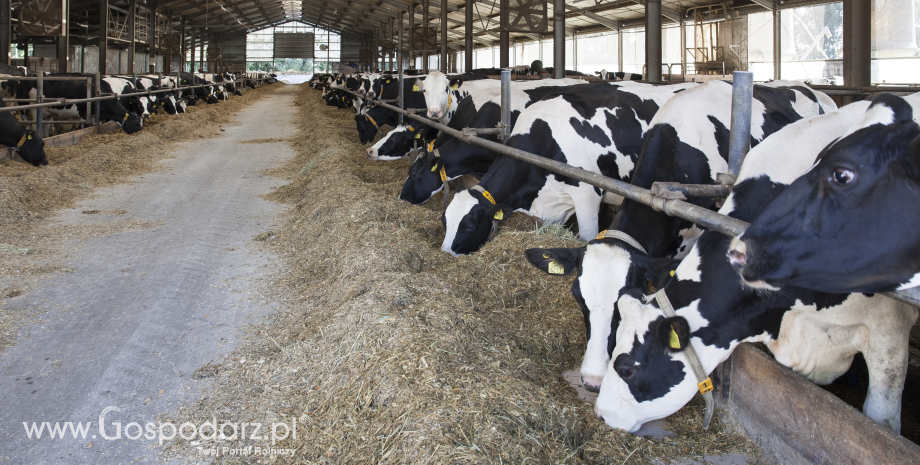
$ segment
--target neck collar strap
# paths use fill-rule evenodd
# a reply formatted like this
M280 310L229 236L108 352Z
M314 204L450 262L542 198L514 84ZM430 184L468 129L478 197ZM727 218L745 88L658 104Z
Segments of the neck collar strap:
M713 385L711 380L707 373L704 369L698 355L688 338L688 345L683 350L698 381L698 389L704 399L706 406L706 412L703 421L703 428L708 429L713 413L713 402L712 395ZM659 306L667 318L677 316L663 288L655 293L655 298Z
M470 190L478 192L490 203L494 206L496 203L493 197L489 192L479 185L471 187Z
M17 144L17 148L21 147L26 141L29 134L29 130L27 130L25 134L22 137Z
M624 232L616 230L604 230L597 235L596 240L608 238L620 240L642 252L643 254L648 255L648 253L645 248L638 243L635 239Z

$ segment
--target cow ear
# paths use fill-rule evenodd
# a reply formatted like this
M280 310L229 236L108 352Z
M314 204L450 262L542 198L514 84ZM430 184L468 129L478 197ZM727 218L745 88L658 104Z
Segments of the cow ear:
M513 213L513 209L509 206L505 204L498 204L496 205L492 205L488 210L488 215L492 217L495 221L504 221L508 219L511 215Z
M585 250L585 246L578 248L554 248L550 249L534 248L528 249L524 252L528 260L532 265L546 273L554 275L569 275L577 269L580 258Z
M676 315L675 317L667 318L658 324L655 330L655 337L657 342L666 347L671 352L678 352L686 349L689 345L690 330L689 325L686 319Z
M455 90L457 90L463 83L463 79L458 77L455 77L449 81L449 85L450 89Z

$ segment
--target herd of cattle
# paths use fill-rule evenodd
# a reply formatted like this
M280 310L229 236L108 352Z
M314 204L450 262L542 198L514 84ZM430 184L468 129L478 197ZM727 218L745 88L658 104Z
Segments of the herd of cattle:
M213 105L234 95L240 95L249 88L255 88L259 82L272 83L276 81L275 76L248 73L194 74L182 72L177 75L162 76L162 80L155 75L138 75L136 81L130 76L102 76L99 92L118 97L99 101L99 117L102 122L114 121L127 133L131 135L142 130L144 120L160 112L171 115L185 112L188 106L193 106L200 100ZM0 144L13 148L23 160L35 166L48 165L42 138L49 136L54 124L68 124L72 126L74 121L88 120L84 103L30 110L0 112ZM16 77L36 77L35 73L20 67L0 65L0 107L7 106L3 99L37 99L37 79L23 80ZM95 74L68 73L44 74L42 95L47 99L85 99L88 95L86 79L54 80L59 77L94 79ZM31 121L36 121L38 111L42 111L43 123L42 135L19 121L24 117ZM148 91L171 89L188 86L202 86L173 92L142 95Z
M443 251L454 255L474 253L488 241L513 211L550 223L565 223L574 213L584 247L525 250L531 264L550 275L576 276L570 292L584 314L588 342L580 370L585 388L599 393L594 410L609 426L635 432L646 422L673 414L705 388L691 364L694 357L708 375L742 342L763 342L780 362L818 384L827 384L848 371L856 352L864 355L871 376L863 413L896 433L900 430L901 397L907 371L910 330L918 316L918 310L877 293L920 286L920 214L904 206L920 199L920 94L904 97L887 94L838 108L832 99L800 82L776 81L754 86L751 145L731 194L725 199L690 197L689 202L753 224L743 235L733 239L636 202L460 140L413 120L398 125L397 113L373 102L397 99L399 79L389 74L315 75L310 85L322 90L328 105L354 109L359 140L366 145L387 125L392 130L366 151L370 160L392 160L408 156L412 162L399 198L417 205L445 191ZM732 85L725 81L656 85L628 81L589 83L578 79L512 81L511 136L506 145L645 188L657 181L715 185L717 174L727 172ZM404 108L424 111L430 119L454 128L495 128L500 120L500 82L475 72L454 76L436 72L403 80ZM620 203L612 223L599 232L600 203ZM465 181L453 198L448 200L450 181L465 177ZM497 142L498 135L486 133L479 136Z

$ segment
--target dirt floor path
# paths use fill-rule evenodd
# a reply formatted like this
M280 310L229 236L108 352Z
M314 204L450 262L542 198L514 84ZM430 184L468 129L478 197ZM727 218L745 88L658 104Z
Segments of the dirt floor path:
M242 112L217 137L179 144L176 158L164 160L165 169L133 178L132 183L99 190L95 197L61 213L55 220L68 232L82 226L100 228L111 222L114 234L83 238L78 235L61 237L75 257L68 273L57 274L32 291L6 301L6 306L37 314L39 318L18 336L18 343L0 355L0 387L4 405L0 412L0 463L124 463L155 460L154 441L126 439L137 434L133 427L122 431L122 440L104 440L99 429L100 413L112 406L105 418L107 436L116 435L115 422L155 422L160 414L199 397L211 374L207 363L237 346L241 326L258 321L274 307L251 291L254 277L275 269L274 257L259 249L253 237L269 230L282 206L259 198L283 182L260 172L293 157L293 152L280 138L293 135L294 87L278 85ZM50 439L46 429L41 439L27 437L23 423L92 422L85 438Z

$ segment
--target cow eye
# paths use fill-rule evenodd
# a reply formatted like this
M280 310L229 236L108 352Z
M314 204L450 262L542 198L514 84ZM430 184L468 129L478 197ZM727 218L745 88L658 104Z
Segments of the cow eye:
M628 380L634 377L636 373L636 369L633 367L626 366L617 368L617 372L620 377L625 380Z
M856 174L851 170L844 168L837 168L832 175L832 180L838 184L844 185L853 182L856 178Z

